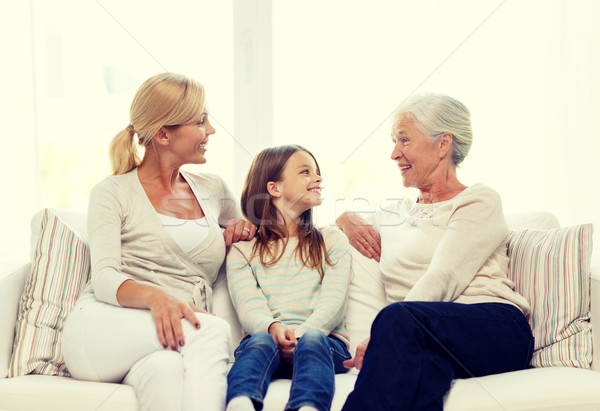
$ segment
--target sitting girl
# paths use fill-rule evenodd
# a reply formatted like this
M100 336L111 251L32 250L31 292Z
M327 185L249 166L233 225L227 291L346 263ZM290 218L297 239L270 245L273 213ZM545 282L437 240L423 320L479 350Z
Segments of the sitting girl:
M348 371L341 363L351 357L347 348L349 342L344 322L351 263L349 245L345 235L332 226L319 230L312 223L312 207L321 204L320 191L321 179L318 165L313 155L301 146L290 145L265 149L256 156L248 172L241 199L243 213L258 227L256 237L250 241L233 245L227 256L227 272L230 294L246 336L235 352L235 363L228 374L227 411L261 409L271 378L293 378L287 409L314 410L330 410L334 392L334 374Z

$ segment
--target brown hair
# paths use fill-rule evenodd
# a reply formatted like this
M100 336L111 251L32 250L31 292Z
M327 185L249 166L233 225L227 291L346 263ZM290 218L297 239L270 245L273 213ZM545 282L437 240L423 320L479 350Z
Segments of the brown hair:
M114 175L125 174L141 164L139 146L146 148L152 140L154 135L162 126L175 126L195 122L200 120L205 108L205 94L203 86L199 83L182 75L168 72L156 75L145 81L136 92L130 110L130 124L116 135L110 144L109 153L112 169ZM138 136L137 146L134 138L136 132Z
M273 203L270 195L267 190L267 182L281 182L283 169L289 158L298 151L303 151L309 154L315 162L319 175L320 171L316 158L306 149L298 145L286 145L264 149L256 155L248 171L241 197L241 208L246 218L258 227L256 242L254 246L252 256L258 255L262 266L271 267L279 261L286 249L289 234L285 226L279 222L283 219L281 213ZM330 266L334 263L328 257L322 233L313 225L312 216L312 209L308 209L299 216L298 229L298 244L296 252L303 264L317 270L322 277L324 274L323 262ZM280 251L278 240L282 240L283 245Z

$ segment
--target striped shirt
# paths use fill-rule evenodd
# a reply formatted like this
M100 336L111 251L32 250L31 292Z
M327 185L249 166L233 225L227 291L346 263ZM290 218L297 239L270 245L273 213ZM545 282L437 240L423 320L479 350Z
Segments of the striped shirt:
M351 257L348 240L342 232L332 226L321 229L328 255L333 264L324 266L325 275L321 277L318 271L302 264L296 254L297 237L290 238L283 256L275 265L268 268L264 267L257 255L250 259L256 240L234 243L227 255L227 275L229 291L245 335L268 331L269 326L275 321L279 321L293 329L298 339L308 330L319 330L325 335L331 334L348 344L349 340L345 327L345 319L347 295L351 272Z

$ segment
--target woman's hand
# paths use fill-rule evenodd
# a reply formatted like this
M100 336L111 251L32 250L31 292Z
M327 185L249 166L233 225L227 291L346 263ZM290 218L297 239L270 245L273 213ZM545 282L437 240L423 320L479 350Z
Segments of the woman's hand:
M375 230L375 229L359 216L351 212L345 212L339 216L336 221L337 226L345 233L348 238L350 244L358 250L362 254L368 258L372 258L379 262L381 253L381 242L379 234Z
M191 303L184 302L155 286L139 283L133 280L127 280L120 285L117 291L117 299L120 304L125 307L145 309L149 309L154 320L159 341L166 348L170 346L173 350L177 350L179 346L183 346L185 341L181 324L182 319L187 319L196 329L200 329L200 323L194 312L205 312Z
M280 351L280 354L288 363L292 363L293 354L297 341L296 337L292 329L285 325L280 322L273 322L269 327L268 332L273 338Z
M226 228L224 232L224 236L226 247L228 248L234 243L240 241L246 241L251 239L255 237L256 231L256 226L246 220L242 219L232 219L227 222Z
M360 370L362 366L364 359L365 354L370 338L366 339L357 346L355 357L351 359L344 361L343 364L346 368L350 368L354 367Z
M155 322L157 334L160 342L166 349L169 345L172 350L176 350L185 344L181 321L185 318L198 330L201 325L194 312L205 312L192 303L187 303L180 300L157 288L155 296L149 303L150 312Z

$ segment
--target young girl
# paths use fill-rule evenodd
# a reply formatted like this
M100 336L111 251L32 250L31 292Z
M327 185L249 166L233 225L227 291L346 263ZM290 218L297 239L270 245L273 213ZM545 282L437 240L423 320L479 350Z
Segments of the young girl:
M318 165L313 155L301 146L289 145L265 149L256 156L248 172L241 199L242 209L247 218L259 228L254 240L233 245L227 256L227 272L230 295L246 335L235 352L235 363L228 374L227 411L260 409L272 377L293 378L287 409L314 410L330 410L334 390L334 374L348 371L341 363L351 357L347 349L348 337L344 324L345 311L351 263L348 241L343 233L330 226L320 231L312 224L312 207L321 204L320 191L321 179Z

